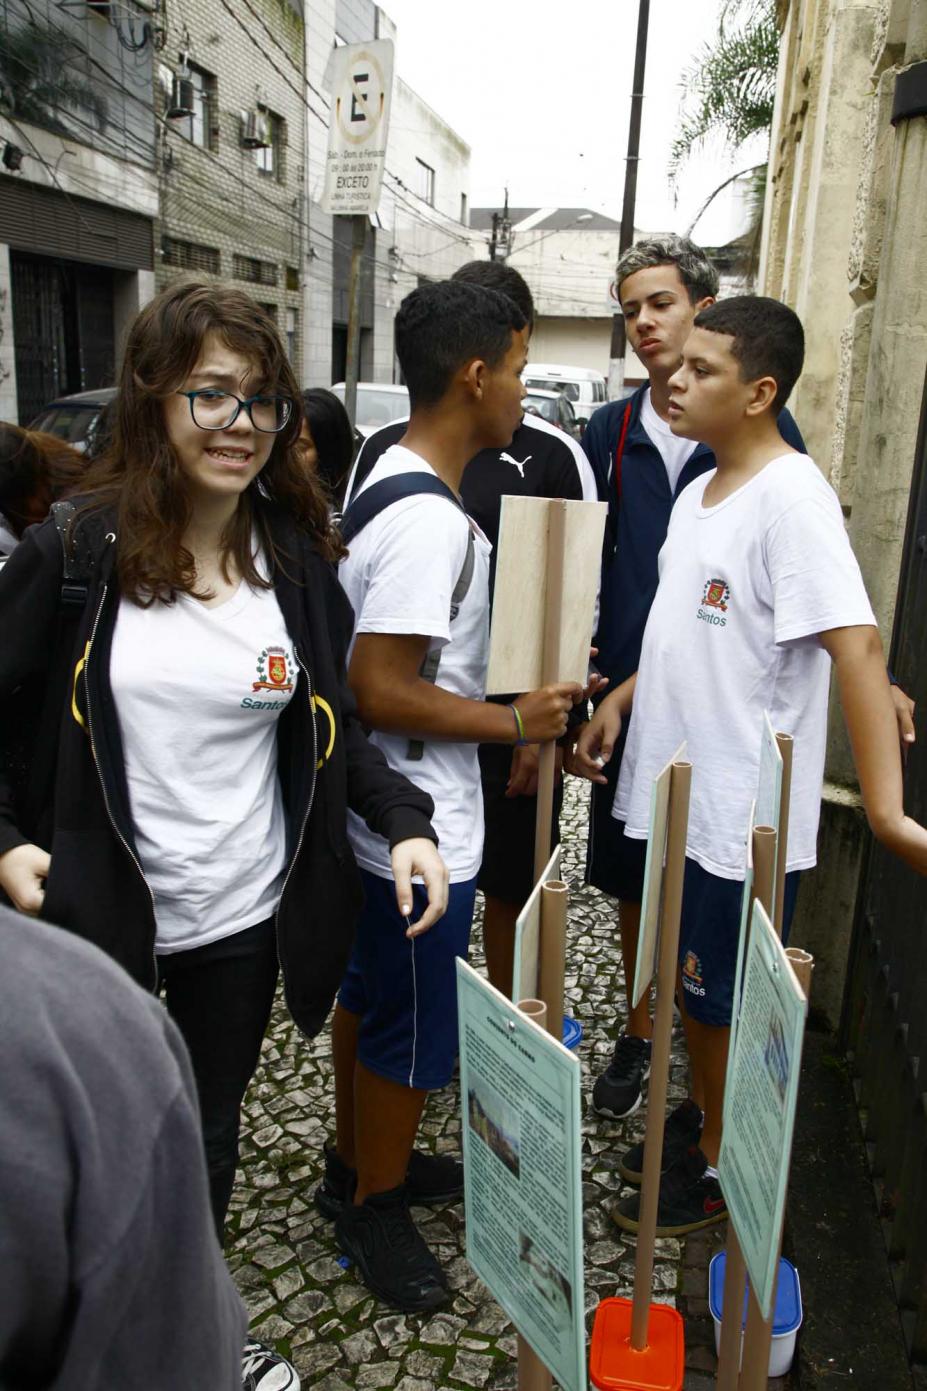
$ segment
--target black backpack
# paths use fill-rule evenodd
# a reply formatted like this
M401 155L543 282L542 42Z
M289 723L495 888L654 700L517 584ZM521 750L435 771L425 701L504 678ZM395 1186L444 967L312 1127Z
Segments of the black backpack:
M341 518L340 531L346 545L375 517L392 504L407 497L430 494L446 499L464 515L468 523L468 544L464 563L451 596L450 609L450 623L455 620L472 581L475 561L474 537L472 527L460 500L450 488L433 474L413 472L393 476L373 484L353 499ZM427 653L420 669L420 678L435 685L441 655L440 648ZM410 760L421 760L424 750L424 741L412 738L408 743L407 756Z

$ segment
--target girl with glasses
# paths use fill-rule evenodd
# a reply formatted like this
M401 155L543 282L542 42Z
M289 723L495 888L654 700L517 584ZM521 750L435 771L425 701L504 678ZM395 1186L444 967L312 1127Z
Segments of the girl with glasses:
M161 991L190 1051L199 1094L215 1224L221 1240L238 1154L239 1111L270 1015L279 964L292 1017L310 1037L322 1027L348 959L362 889L346 833L348 807L390 843L399 909L410 916L412 875L424 875L430 905L409 935L427 930L447 906L447 873L435 847L431 799L389 767L361 729L343 669L353 618L333 571L343 549L330 527L325 495L300 458L300 391L272 321L246 294L221 286L184 283L164 291L139 314L128 336L108 450L95 464L69 518L58 516L29 531L0 576L0 696L24 687L43 712L28 805L15 806L0 781L0 885L19 910L39 915L98 944L149 989ZM249 1348L244 1366L252 1387L262 1386L261 1351ZM296 1387L281 1377L268 1356L267 1384Z

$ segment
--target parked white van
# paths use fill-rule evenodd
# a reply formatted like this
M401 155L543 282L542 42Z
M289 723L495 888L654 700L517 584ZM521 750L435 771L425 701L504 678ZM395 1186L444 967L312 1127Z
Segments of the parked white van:
M583 430L593 412L607 399L605 378L599 373L586 368L540 363L528 363L522 375L525 386L529 389L562 391L571 403L578 423Z

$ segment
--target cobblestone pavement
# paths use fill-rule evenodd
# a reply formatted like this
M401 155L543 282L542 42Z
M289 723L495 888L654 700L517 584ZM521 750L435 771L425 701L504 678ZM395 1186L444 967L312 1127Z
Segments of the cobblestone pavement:
M466 1263L463 1202L440 1210L416 1209L416 1221L447 1270L454 1297L446 1310L427 1316L398 1315L377 1302L343 1265L330 1224L315 1208L312 1195L321 1175L322 1140L335 1131L329 1031L311 1043L300 1037L279 999L243 1117L241 1166L231 1208L228 1233L228 1259L249 1310L255 1334L291 1355L305 1386L327 1391L428 1390L432 1387L501 1389L516 1385L515 1334L509 1322ZM582 884L588 790L570 779L564 813L564 876L571 888L566 994L567 1008L583 1025L584 1095L609 1057L624 989L615 939L614 905L602 895ZM617 1160L625 1147L643 1135L643 1112L625 1122L606 1121L585 1110L583 1128L586 1300L589 1321L600 1297L631 1294L635 1250L610 1220L607 1211L618 1191ZM687 1317L688 1389L707 1387L714 1360L705 1294L707 1259L719 1236L691 1238L686 1251L675 1240L658 1241L654 1281L659 1300L678 1304ZM441 1151L460 1152L459 1093L454 1086L428 1099L420 1142ZM685 1096L684 1066L677 1032L670 1078L670 1105ZM482 965L480 925L473 935L472 963Z

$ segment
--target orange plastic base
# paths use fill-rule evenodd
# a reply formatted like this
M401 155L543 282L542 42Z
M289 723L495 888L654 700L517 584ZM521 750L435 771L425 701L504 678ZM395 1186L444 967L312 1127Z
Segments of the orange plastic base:
M685 1365L684 1327L682 1316L670 1306L654 1302L650 1305L648 1323L648 1346L639 1352L631 1348L632 1301L615 1297L600 1301L594 1321L590 1358L590 1380L599 1391L682 1391Z

